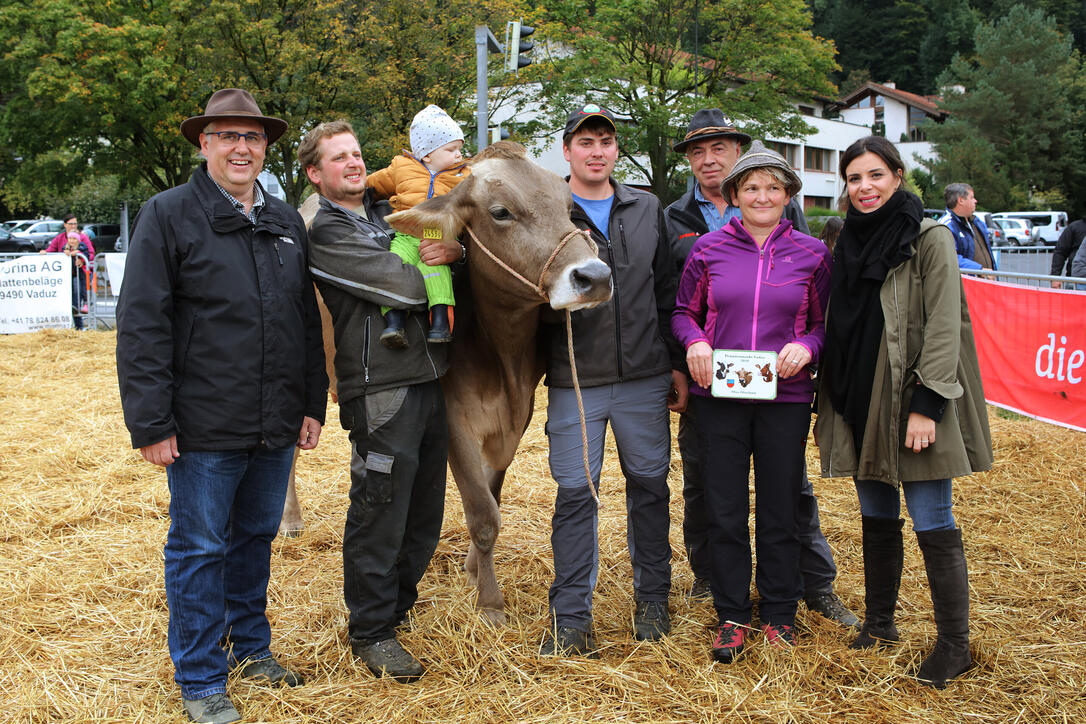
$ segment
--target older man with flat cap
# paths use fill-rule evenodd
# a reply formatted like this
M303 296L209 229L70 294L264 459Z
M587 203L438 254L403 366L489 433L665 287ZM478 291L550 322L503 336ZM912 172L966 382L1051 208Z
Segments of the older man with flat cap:
M284 120L263 115L251 94L238 88L214 92L204 112L181 123L181 133L206 159L186 183L152 197L142 208L133 227L125 281L117 309L117 361L122 405L132 444L148 462L165 467L170 495L170 524L165 547L165 585L169 612L168 645L187 715L195 722L233 722L241 718L226 692L228 671L237 667L241 678L274 685L299 686L303 677L279 664L270 651L270 628L266 615L271 542L277 532L295 449L316 447L325 415L327 388L319 314L308 270L306 230L296 210L266 194L257 181L267 147L287 130Z
M732 218L740 215L739 208L730 205L721 190L721 183L731 172L742 153L742 146L752 141L750 136L737 130L716 107L697 111L691 119L686 136L673 146L673 150L685 154L695 178L693 187L665 209L665 220L678 280L694 242L702 235L720 229ZM847 627L858 627L859 619L845 607L833 590L836 569L830 548L820 528L817 501L805 473L800 495L801 570L805 587L804 598L808 608ZM697 447L697 420L692 411L688 409L680 415L678 441L683 464L684 542L695 579L690 595L696 598L709 596L708 525L705 514L704 477L700 468L703 457ZM799 232L808 233L809 229L797 200L793 197L782 214Z

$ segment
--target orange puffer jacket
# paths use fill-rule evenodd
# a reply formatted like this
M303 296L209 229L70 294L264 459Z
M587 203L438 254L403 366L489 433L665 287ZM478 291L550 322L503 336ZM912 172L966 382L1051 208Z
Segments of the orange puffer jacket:
M427 167L407 151L394 159L389 166L369 175L367 179L367 186L372 187L379 198L387 198L395 211L408 209L430 198L447 193L470 174L470 168L464 164L431 174Z

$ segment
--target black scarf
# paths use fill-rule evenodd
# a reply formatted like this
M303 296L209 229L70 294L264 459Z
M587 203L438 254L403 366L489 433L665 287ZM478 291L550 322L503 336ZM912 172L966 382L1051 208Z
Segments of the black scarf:
M923 215L923 204L917 196L899 188L883 206L867 214L850 205L835 249L822 369L833 408L851 425L858 457L869 411L877 357L884 327L884 320L880 300L880 290L889 271L909 258Z

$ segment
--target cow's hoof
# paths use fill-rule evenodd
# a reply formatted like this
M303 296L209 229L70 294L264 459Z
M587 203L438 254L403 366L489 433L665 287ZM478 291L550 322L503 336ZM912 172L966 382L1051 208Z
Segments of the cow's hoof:
M481 616L486 623L496 628L504 627L507 622L506 616L502 610L496 609L481 609L480 612Z
M281 537L288 538L297 538L303 533L304 527L300 525L296 527L281 527L278 532Z

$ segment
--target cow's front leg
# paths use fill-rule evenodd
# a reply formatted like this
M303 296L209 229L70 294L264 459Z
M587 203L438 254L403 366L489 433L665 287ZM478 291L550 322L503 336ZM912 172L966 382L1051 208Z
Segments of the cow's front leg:
M299 451L295 450L294 459L291 468L283 512L278 532L285 537L298 537L304 529L304 524L301 507L297 497L296 488L296 469Z

